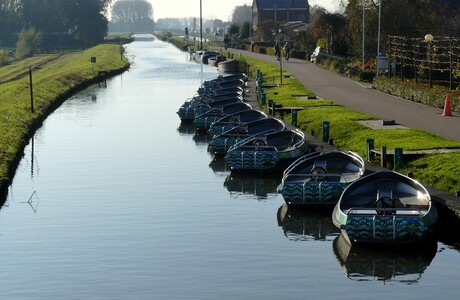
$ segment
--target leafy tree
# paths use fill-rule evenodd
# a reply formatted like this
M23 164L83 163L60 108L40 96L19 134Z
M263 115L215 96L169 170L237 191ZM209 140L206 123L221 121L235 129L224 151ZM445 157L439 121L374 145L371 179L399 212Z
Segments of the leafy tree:
M249 22L249 24L252 20L252 7L247 5L242 5L244 6L236 6L233 11L232 16L232 23L234 23L240 26L242 26L245 22Z
M250 34L251 27L251 23L247 21L245 22L244 22L240 29L241 37L244 38L249 38Z
M312 16L312 20L311 27L315 36L318 38L324 38L326 41L326 51L330 53L341 55L347 55L348 47L346 41L346 20L345 16L337 13L330 13L324 9L320 8L316 8L313 12Z
M157 29L166 30L183 30L185 26L184 25L179 18L161 18L159 19L158 19L155 25Z
M21 8L21 0L0 0L0 43L4 46L13 46L15 43L16 37L13 35L21 30L20 20Z
M111 29L114 31L141 32L149 32L153 31L153 9L151 4L146 0L119 0L114 3L112 10L112 14Z
M280 23L275 22L271 20L260 22L257 26L255 33L259 40L264 41L273 41L274 34L273 31L275 28L279 28Z
M87 45L102 41L107 32L107 27L108 21L106 17L108 6L112 0L68 0L64 1L60 0L21 0L22 16L22 20L23 26L27 28L34 27L42 33L47 43L61 44L65 40L67 41L72 40L74 44ZM53 38L56 36L60 37L57 41Z
M239 32L239 27L236 23L232 23L229 28L228 33L231 34L238 34Z
M446 16L443 11L449 2L455 2L452 0L386 0L381 2L381 32L382 42L384 42L385 36L392 35L411 37L422 37L428 33L443 35L445 32ZM377 50L378 12L380 0L348 0L345 11L347 22L348 41L354 54L358 56L362 50L362 5L364 1L365 11L365 58L375 57Z
M40 33L36 31L36 29L32 27L32 28L22 30L19 37L16 47L16 53L15 55L18 60L23 58L32 56L36 52L41 41L41 37Z

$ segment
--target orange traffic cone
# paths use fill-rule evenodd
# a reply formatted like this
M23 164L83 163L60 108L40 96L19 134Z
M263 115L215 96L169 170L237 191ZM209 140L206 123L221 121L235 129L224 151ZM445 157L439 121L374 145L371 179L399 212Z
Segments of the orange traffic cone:
M452 116L450 105L450 97L448 94L446 97L443 113L442 115L445 116Z

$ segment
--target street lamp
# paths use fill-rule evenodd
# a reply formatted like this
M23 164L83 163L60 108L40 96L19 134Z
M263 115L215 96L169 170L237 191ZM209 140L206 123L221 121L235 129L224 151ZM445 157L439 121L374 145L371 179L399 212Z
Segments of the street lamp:
M365 58L365 4L364 0L362 0L362 69L364 72Z
M380 60L380 41L381 23L381 6L382 0L380 0L379 3L378 21L378 29L377 46L377 66L376 75L378 78L379 74L379 70L380 64L379 66Z
M202 19L202 0L200 0L200 50L203 50L203 36Z
M282 71L282 57L281 52L282 54L281 37L281 28L278 29L279 46L279 57L280 73L280 85L282 85L283 84L282 79L283 78Z
M428 58L429 84L430 89L432 88L432 84L431 67L431 44L434 38L432 34L426 34L424 38L424 39L427 44L428 50Z

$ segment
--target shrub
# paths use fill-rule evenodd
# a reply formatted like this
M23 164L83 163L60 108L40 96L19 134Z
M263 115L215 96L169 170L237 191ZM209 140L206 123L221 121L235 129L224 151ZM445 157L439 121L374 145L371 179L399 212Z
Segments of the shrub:
M18 41L16 45L16 55L15 55L17 59L21 59L32 56L37 50L41 42L41 34L36 31L34 27L27 29L23 29L20 33Z
M5 65L8 63L10 57L8 52L5 50L0 50L0 66Z
M460 111L460 91L450 91L446 88L435 86L431 89L426 85L419 83L417 83L413 80L402 80L398 78L393 78L389 79L385 77L378 77L374 79L374 87L379 90L399 97L433 107L442 109L445 103L446 95L450 94L451 102L451 111Z

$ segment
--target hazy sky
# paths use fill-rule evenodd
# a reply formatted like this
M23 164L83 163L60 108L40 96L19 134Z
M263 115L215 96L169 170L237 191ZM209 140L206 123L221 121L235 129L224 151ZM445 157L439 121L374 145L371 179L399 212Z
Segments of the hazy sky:
M154 19L155 21L160 18L166 18L199 17L200 13L200 0L149 0L152 4L154 11ZM229 21L234 8L237 6L241 6L245 4L252 6L252 0L201 0L203 9L203 18L209 19L214 18L220 19L224 21ZM333 11L340 0L309 0L310 6L319 5Z

